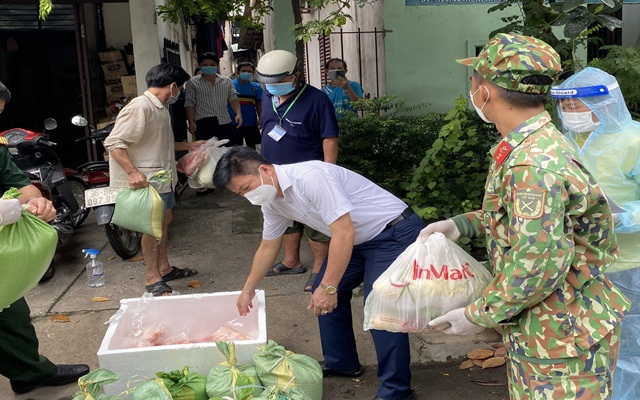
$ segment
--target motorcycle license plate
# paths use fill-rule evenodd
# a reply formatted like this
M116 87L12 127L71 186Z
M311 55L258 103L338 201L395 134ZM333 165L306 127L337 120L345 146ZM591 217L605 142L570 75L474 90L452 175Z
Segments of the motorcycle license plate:
M117 194L120 189L108 187L99 188L89 189L85 191L85 203L86 207L93 207L115 203Z

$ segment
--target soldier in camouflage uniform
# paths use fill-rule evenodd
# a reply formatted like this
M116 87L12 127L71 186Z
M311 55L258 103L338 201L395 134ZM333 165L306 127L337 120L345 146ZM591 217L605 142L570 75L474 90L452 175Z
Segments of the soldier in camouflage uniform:
M618 255L611 212L605 197L590 174L578 161L578 154L554 126L549 115L544 109L546 94L561 71L559 56L549 45L534 38L518 35L498 34L487 44L478 57L458 61L473 68L471 100L479 114L485 121L494 123L503 139L490 150L493 157L486 183L482 209L431 224L422 231L422 237L439 231L451 238L484 236L495 277L479 299L465 308L456 309L430 322L432 326L451 324L444 332L454 334L472 334L487 328L502 328L504 341L508 350L509 391L512 399L607 399L611 394L612 376L619 346L619 323L630 306L627 298L602 274Z

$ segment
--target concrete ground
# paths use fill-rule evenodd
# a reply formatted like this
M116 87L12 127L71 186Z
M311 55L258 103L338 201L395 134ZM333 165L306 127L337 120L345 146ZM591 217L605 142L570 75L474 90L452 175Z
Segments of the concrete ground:
M52 280L33 289L26 297L32 311L33 322L39 336L41 353L56 363L87 363L92 369L99 368L96 354L108 326L107 321L119 309L119 299L140 297L143 293L144 266L142 261L123 260L116 256L92 214L78 231L65 237L56 255L57 272ZM175 266L199 269L200 273L196 278L203 284L198 288L187 287L188 279L174 281L169 284L181 294L206 293L241 290L260 240L261 216L259 208L251 206L248 201L221 190L198 198L190 188L179 199L170 233L170 259ZM490 348L490 343L500 341L495 333L488 331L476 337L458 337L435 333L412 335L413 383L418 399L454 399L495 400L508 399L505 368L460 370L458 366L462 355L476 347ZM316 318L306 309L310 296L302 290L307 274L267 277L260 286L266 293L267 336L292 351L308 355L318 360L322 359ZM324 399L373 399L379 386L375 373L376 358L369 333L362 330L362 295L357 292L353 302L355 330L362 364L367 372L359 379L329 378L324 379ZM55 388L41 388L24 395L14 395L7 380L0 376L0 400L55 400L70 399L78 389L74 384ZM106 285L98 288L87 287L82 248L95 247L103 250L99 258L105 262ZM302 263L311 266L313 260L306 242L302 248ZM55 322L51 318L57 314L68 315L70 322ZM104 302L91 302L97 296L109 298ZM164 370L164 365L157 365L157 371Z

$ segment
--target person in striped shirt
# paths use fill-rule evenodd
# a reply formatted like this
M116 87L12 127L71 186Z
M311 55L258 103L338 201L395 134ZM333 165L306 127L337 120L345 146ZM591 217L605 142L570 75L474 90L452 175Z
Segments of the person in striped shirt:
M208 140L215 136L220 140L229 139L227 146L232 146L236 144L237 140L236 128L241 127L243 123L240 104L237 94L231 79L219 74L219 57L214 53L204 53L198 59L202 74L193 77L185 83L185 107L190 133L195 135L196 140ZM227 107L229 103L235 113L235 129L232 123Z

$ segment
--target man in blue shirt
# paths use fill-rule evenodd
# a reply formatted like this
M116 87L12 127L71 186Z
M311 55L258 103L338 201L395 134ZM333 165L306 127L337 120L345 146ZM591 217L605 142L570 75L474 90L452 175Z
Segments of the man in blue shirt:
M326 62L325 67L329 80L329 84L325 85L322 90L329 98L335 108L337 119L343 116L350 111L356 111L350 102L363 99L363 91L362 86L358 82L350 80L346 78L347 66L346 62L339 58L332 58Z
M256 80L265 83L266 89L262 99L262 124L263 132L261 146L261 152L270 162L281 165L313 160L317 160L335 164L337 160L339 131L334 109L327 96L321 91L300 80L301 72L296 55L283 50L274 50L264 55L259 61L256 71ZM300 262L299 251L303 228L302 224L296 223L286 232L284 240L285 255L283 260L274 265L268 276L307 272ZM305 285L305 291L310 291L319 270L328 253L330 237L308 228L306 233L314 256L314 262L312 273Z
M257 144L261 143L261 137L259 128L261 113L261 101L263 90L261 86L257 83L252 81L255 70L255 66L249 62L242 62L237 65L238 78L233 80L233 84L237 93L241 108L242 120L242 126L237 129L236 135L238 144L242 144L244 139L247 146L255 149ZM228 107L232 122L235 126L235 113L230 105Z

